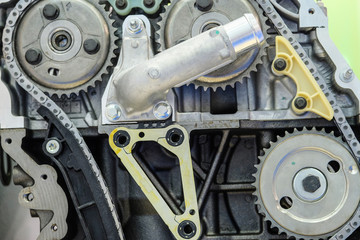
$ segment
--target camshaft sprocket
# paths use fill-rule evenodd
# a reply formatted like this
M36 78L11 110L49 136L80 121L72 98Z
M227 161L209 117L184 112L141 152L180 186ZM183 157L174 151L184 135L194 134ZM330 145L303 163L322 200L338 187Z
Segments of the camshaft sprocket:
M114 20L110 18L110 13L97 0L47 1L34 1L31 7L24 12L17 22L11 26L7 21L7 27L12 27L16 29L12 37L11 50L15 60L21 70L23 75L28 77L37 86L42 90L50 94L59 96L64 95L69 96L73 93L77 94L82 90L87 91L89 87L94 87L96 82L102 81L104 75L109 73L109 67L113 66L112 59L116 57L114 52L117 47L115 43L117 39L115 33L117 29L113 26Z
M360 179L359 169L356 161L344 143L342 139L324 131L313 130L296 131L292 133L286 133L284 137L279 137L275 143L271 143L270 149L265 149L265 155L260 157L260 164L256 166L257 172L254 176L257 181L253 184L256 188L255 195L257 199L258 211L275 227L279 229L279 233L286 233L288 237L294 237L298 239L327 239L333 235L352 218L353 214L357 210L360 198L357 186Z

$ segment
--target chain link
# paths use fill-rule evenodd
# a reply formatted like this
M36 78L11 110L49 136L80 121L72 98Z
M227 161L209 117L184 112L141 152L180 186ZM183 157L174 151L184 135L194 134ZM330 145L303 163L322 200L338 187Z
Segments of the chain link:
M3 34L3 49L5 61L9 72L19 85L43 106L50 110L67 129L72 133L79 144L86 157L87 158L92 170L97 178L107 202L120 237L120 239L123 239L123 234L119 219L116 210L106 183L94 158L76 126L72 122L64 111L42 91L38 87L33 84L27 76L23 75L17 62L14 57L14 52L13 45L15 33L15 27L25 9L30 5L38 1L36 0L20 0L15 7L10 13L7 19Z
M308 56L303 48L297 40L295 36L287 26L283 20L269 0L256 0L262 8L269 19L270 19L278 33L284 37L289 41L301 58L302 60L310 71L324 93L328 100L334 110L334 121L339 130L348 144L358 162L359 161L360 155L360 145L350 125L347 121L345 116L342 110L337 103L334 94L329 90L325 81L323 77L319 74L315 65ZM330 240L343 240L350 236L359 226L360 222L360 209L359 207L349 222L333 236Z

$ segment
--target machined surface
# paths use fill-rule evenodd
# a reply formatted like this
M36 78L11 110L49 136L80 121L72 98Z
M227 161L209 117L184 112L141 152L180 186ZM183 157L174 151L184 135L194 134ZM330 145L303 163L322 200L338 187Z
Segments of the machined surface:
M110 59L114 56L112 52L114 49L114 32L111 21L104 11L102 6L96 6L96 3L91 3L87 1L40 1L30 7L22 17L15 33L14 43L15 55L19 64L25 75L29 76L40 88L50 93L77 93L82 89L87 90L87 86L94 86L95 81L101 81L101 75L106 72L106 68L111 64ZM42 14L38 13L50 4L57 8L59 13L55 19L48 19ZM87 53L84 44L87 39L91 39L100 43L99 51L94 54ZM33 64L29 63L26 57L27 52L34 49L38 50L42 56L40 61Z
M265 155L260 157L261 161L256 174L257 181L256 188L256 196L261 207L259 211L265 214L267 220L271 220L274 226L279 227L280 232L284 231L290 236L295 236L299 238L312 239L326 238L349 221L357 208L360 199L359 195L355 189L360 179L357 163L349 151L343 144L340 139L336 139L333 135L323 132L305 131L296 131L292 134L287 133L284 138L280 138L270 148L265 150Z

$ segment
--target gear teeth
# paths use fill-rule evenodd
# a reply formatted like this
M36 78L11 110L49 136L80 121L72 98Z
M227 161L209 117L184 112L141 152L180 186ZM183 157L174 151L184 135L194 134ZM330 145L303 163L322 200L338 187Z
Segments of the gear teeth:
M196 89L202 88L206 92L209 88L216 92L219 89L225 90L229 86L234 89L237 82L243 83L245 78L251 78L251 73L258 72L258 66L263 65L263 57L267 55L266 50L269 45L267 41L270 38L267 32L271 27L265 22L269 19L264 15L264 12L256 1L249 0L249 4L253 6L257 13L259 18L265 39L263 44L260 48L258 53L252 64L242 73L236 77L227 81L220 83L208 83L197 80L187 84L186 85L194 84ZM173 0L170 5L165 5L163 12L160 13L159 21L156 23L159 28L156 32L156 36L155 41L160 47L157 52L159 53L165 50L164 31L166 25L166 21L168 14L176 3L181 0Z
M276 147L278 143L290 137L299 135L308 134L317 134L332 138L350 150L341 137L337 137L334 135L334 131L327 133L324 128L318 131L314 126L310 129L304 127L300 130L294 128L293 132L285 131L285 135L283 137L278 135L276 142L270 142L270 148L262 148L265 153L263 156L258 156L260 163L255 165L257 172L251 175L256 179L255 183L250 184L256 188L256 189L253 193L257 200L256 199L255 203L258 213L264 217L264 221L270 222L270 227L278 229L278 234L285 234L289 238L301 239L306 240L311 240L328 239L328 237L323 238L319 237L320 238L316 238L309 236L304 236L300 235L290 232L275 222L266 212L265 208L262 203L259 191L259 180L262 167L266 159L266 156Z
M104 62L103 66L94 77L84 84L79 86L72 89L65 89L67 90L59 89L54 89L45 87L32 81L32 83L39 87L46 94L51 97L56 95L59 99L64 96L70 98L72 94L79 95L80 91L84 91L87 92L98 84L102 81L104 76L111 74L109 67L113 67L112 60L116 58L115 51L118 47L115 43L119 38L115 35L117 30L113 25L116 21L115 19L112 19L111 12L106 10L105 7L106 3L101 1L93 0L86 0L91 4L99 11L107 23L108 29L109 27L110 41L108 55Z

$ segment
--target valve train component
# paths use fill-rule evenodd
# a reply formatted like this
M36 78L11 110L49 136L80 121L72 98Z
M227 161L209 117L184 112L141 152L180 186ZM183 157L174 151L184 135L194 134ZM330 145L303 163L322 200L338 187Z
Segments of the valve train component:
M360 81L329 37L326 7L322 1L304 0L91 0L9 0L0 2L2 37L0 96L0 181L6 187L21 186L17 201L41 224L37 239L112 239L179 239L257 239L356 240L360 238L360 227L359 118ZM18 222L7 221L0 229L7 239L16 239L15 234L8 229L23 228ZM14 207L11 201L0 206Z

